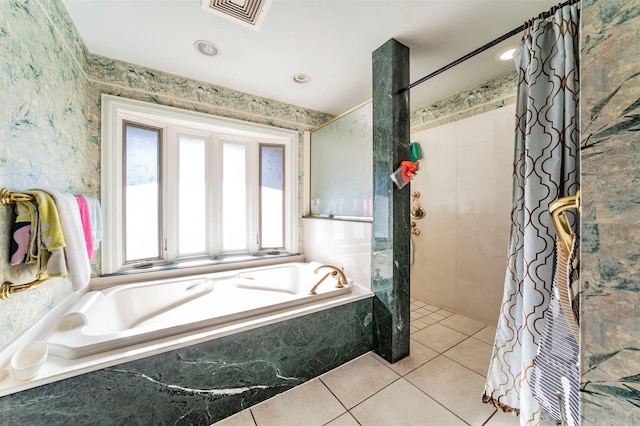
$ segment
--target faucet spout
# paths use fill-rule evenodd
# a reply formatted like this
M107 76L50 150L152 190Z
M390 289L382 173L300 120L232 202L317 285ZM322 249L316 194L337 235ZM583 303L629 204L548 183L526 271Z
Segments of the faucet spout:
M312 288L309 293L310 294L316 294L318 286L329 276L332 275L336 275L338 274L334 271L327 272Z
M317 282L309 293L314 294L318 286L330 275L337 276L338 278L338 282L335 287L340 288L344 287L348 282L343 270L335 266L329 265L320 265L314 272L316 275L321 269L326 268L330 269L331 271L324 275L322 279Z

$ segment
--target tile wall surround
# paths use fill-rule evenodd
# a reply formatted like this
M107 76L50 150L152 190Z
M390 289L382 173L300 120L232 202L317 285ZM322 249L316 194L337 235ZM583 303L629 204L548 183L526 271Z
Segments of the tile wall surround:
M640 267L638 260L640 253L640 146L639 142L640 82L640 0L612 0L604 1L582 0L581 62L582 219L581 238L581 278L583 289L580 301L581 313L581 344L582 368L581 421L583 425L620 424L637 424L640 417L639 357L640 343Z
M371 223L345 220L332 220L320 218L305 218L304 223L305 261L315 261L336 266L343 268L347 277L365 288L370 289L371 277Z
M413 237L413 261L411 272L411 296L494 326L497 322L502 297L507 260L506 256L510 225L513 161L513 127L515 123L515 104L411 134L412 140L420 142L423 154L418 175L411 181L411 190L422 193L416 204L427 211L425 220L414 220L421 234Z
M100 198L100 94L105 93L299 131L299 163L304 163L303 132L316 127L333 116L201 82L90 54L80 37L61 0L34 0L29 2L0 2L0 14L4 17L0 27L0 48L4 53L0 68L0 91L3 101L0 107L0 134L4 140L0 147L0 186L16 190L32 188L50 188ZM0 348L4 348L45 314L72 293L71 287L66 279L53 279L38 288L12 297L2 302ZM33 279L30 271L0 262L0 277L4 280L25 282ZM12 215L10 208L2 207L0 214L0 229L9 229ZM0 236L0 258L8 258L9 235L4 231ZM100 273L100 256L99 251L91 264L95 275ZM302 211L303 190L299 192L299 211ZM302 247L302 222L300 222L300 243ZM299 183L302 188L303 175L300 171Z

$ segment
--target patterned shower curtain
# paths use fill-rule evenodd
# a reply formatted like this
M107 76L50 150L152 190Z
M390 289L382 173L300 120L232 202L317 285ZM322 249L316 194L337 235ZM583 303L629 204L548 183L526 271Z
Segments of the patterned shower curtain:
M541 17L530 22L525 32L522 43L514 56L519 75L516 111L516 126L512 220L503 298L492 357L483 396L484 402L493 404L504 411L519 414L521 426L539 424L541 409L532 392L531 379L534 361L544 327L546 311L550 300L555 258L555 234L548 210L550 203L561 197L575 194L579 187L579 89L578 48L579 8L573 4L551 10L548 17Z

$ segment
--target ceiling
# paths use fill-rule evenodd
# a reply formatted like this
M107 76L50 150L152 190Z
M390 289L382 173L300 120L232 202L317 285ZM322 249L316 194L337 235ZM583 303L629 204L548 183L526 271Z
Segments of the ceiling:
M332 114L340 114L370 99L372 91L371 53L392 37L410 48L410 82L415 81L519 26L526 20L557 4L557 0L273 0L257 29L217 15L203 9L199 0L63 0L89 51L93 53L268 98ZM518 35L412 89L410 96L412 110L514 69L511 61L498 61L495 56L508 47L515 47L520 39ZM220 49L217 56L207 57L195 51L194 42L202 39L212 41ZM292 77L297 73L308 73L312 80L303 84L295 83ZM223 0L242 5L246 0Z

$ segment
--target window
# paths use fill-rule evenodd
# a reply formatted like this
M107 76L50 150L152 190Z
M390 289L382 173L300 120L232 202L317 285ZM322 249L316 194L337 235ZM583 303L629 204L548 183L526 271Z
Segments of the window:
M297 138L296 132L105 95L103 99L103 207L105 214L105 230L102 253L104 274L145 267L242 256L255 256L275 251L293 253L297 251Z

